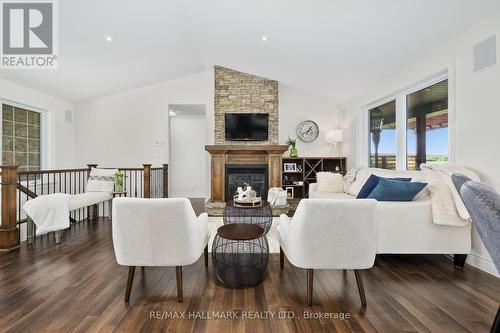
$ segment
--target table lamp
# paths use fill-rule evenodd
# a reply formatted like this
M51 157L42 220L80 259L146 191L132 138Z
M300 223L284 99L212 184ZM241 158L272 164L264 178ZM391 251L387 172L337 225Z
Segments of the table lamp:
M343 130L341 129L332 129L325 132L325 141L326 143L331 145L334 150L335 155L337 152L337 144L343 141Z

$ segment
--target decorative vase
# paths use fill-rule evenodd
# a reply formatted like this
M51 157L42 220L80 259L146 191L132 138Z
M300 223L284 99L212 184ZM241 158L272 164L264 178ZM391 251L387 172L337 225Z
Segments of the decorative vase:
M293 157L298 157L298 152L296 147L292 147L290 150L290 155L288 156Z
M124 179L125 175L120 173L117 173L115 176L115 191L118 192L122 192L124 188Z

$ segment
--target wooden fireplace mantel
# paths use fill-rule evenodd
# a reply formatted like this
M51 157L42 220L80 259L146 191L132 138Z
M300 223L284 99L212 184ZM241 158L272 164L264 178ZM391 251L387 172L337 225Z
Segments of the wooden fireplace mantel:
M278 154L282 155L288 149L288 145L206 145L205 150L212 154L226 154L230 153L237 154Z
M269 187L281 187L282 177L281 162L282 164L282 154L288 149L288 145L206 145L205 150L211 154L211 196L210 200L213 202L225 202L225 179L226 165L267 165L268 169L268 181Z

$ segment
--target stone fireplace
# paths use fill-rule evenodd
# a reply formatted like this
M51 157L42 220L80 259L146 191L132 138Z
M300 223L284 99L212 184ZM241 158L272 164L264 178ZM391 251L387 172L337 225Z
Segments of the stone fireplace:
M238 187L244 187L249 184L257 193L257 195L262 197L263 199L267 199L268 184L267 165L264 164L260 165L226 165L225 183L226 201L232 200L233 196L236 192Z
M238 171L244 171L239 179L252 179L250 174L255 172L257 168L260 168L260 178L262 175L262 171L265 170L266 174L267 187L265 193L258 193L267 197L267 188L281 186L281 168L282 154L289 148L285 145L208 145L204 147L211 155L211 196L210 201L213 203L224 203L232 193L228 193L227 181L226 180L228 167L230 170L234 168ZM253 179L257 179L257 175L253 175Z
M205 149L211 156L211 186L210 199L206 205L207 212L211 215L220 215L228 199L232 198L237 187L248 183L257 190L258 194L265 199L269 187L281 187L282 179L282 154L288 149L287 145L278 145L278 82L273 80L246 73L241 72L218 66L214 66L214 145L205 145ZM265 113L269 115L268 140L262 141L226 141L225 136L225 113Z

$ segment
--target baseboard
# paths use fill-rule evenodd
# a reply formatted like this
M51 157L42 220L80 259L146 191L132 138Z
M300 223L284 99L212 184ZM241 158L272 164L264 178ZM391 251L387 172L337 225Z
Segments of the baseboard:
M500 277L493 262L487 259L477 255L473 254L469 254L467 258L467 259L466 263L479 269L497 277Z

